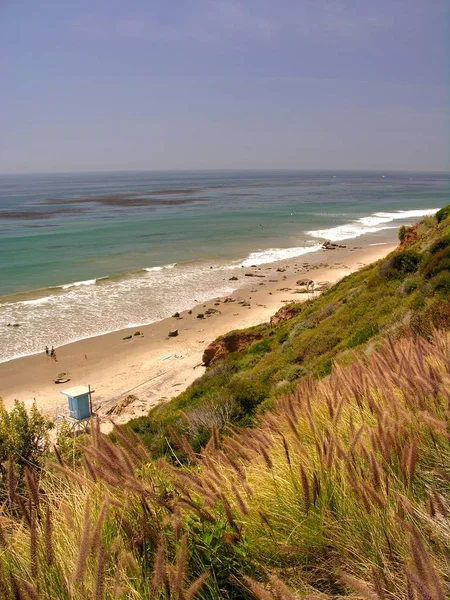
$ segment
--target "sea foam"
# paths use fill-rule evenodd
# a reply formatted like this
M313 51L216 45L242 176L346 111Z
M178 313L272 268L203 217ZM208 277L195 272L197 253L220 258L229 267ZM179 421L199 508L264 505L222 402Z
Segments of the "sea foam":
M440 208L434 208L432 209L425 209L405 211L387 212L377 212L367 217L363 217L350 223L327 229L304 232L313 237L326 239L332 241L340 241L355 238L365 234L372 233L387 229L396 228L396 226L387 225L396 220L407 220L435 214Z
M100 285L84 285L61 287L57 293L43 297L0 304L0 323L19 323L21 328L9 330L0 348L0 362L41 352L46 345L60 346L64 344L130 327L139 327L169 317L175 312L192 308L197 304L216 297L230 294L237 287L229 282L220 269L210 269L209 263L184 266L170 271L163 267L149 272L139 272L119 278L111 278Z
M68 288L83 286L92 285L96 284L97 280L98 279L91 279L89 280L79 281L66 284L59 286L63 289L70 289Z
M157 266L148 268L144 268L144 271L150 272L154 272L161 271L166 269L170 269L174 268L177 264L178 263L172 263L174 264L169 264L162 266Z
M239 266L246 267L254 265L258 265L275 262L297 257L309 253L315 252L321 249L323 245L314 245L302 247L278 248L272 248L251 253Z
M49 296L45 297L31 300L22 301L17 303L17 304L28 305L42 305L47 303L51 301L52 297L53 296ZM9 304L12 305L12 303Z

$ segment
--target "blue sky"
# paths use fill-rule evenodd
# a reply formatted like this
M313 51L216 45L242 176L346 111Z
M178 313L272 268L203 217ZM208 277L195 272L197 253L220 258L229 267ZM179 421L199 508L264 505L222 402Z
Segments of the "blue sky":
M449 165L449 3L445 0L88 0L0 0L0 172L39 172L146 169L257 168L447 170Z

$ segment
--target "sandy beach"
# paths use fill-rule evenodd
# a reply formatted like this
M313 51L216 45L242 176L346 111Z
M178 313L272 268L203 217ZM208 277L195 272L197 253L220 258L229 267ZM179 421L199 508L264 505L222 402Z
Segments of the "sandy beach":
M104 420L104 428L108 428L105 412L127 395L133 394L136 398L115 421L122 422L143 415L156 403L169 400L184 390L203 373L202 356L204 349L217 337L235 329L245 328L269 321L271 316L285 303L304 300L312 295L296 293L296 281L306 275L316 283L323 282L335 283L343 277L384 256L394 249L394 244L361 247L350 245L344 249L324 250L294 259L242 270L237 276L249 281L232 295L233 301L224 302L224 298L218 298L198 305L190 311L181 312L179 318L173 317L146 326L118 331L61 346L56 349L57 362L45 355L44 348L42 354L17 359L0 364L0 394L7 408L11 407L16 399L31 405L34 401L42 412L54 419L65 402L60 390L79 385L90 385L94 392L92 396L94 409ZM67 373L71 381L65 384L55 384L54 379L62 372ZM201 320L196 316L209 309L217 311ZM169 330L178 329L177 337L168 337Z

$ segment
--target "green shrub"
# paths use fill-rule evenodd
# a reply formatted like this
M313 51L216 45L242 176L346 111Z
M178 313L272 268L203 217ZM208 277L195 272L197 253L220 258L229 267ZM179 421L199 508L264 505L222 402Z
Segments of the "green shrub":
M234 377L229 386L229 388L235 401L241 409L243 415L251 415L259 404L268 396L267 388L259 382L245 376Z
M259 363L261 357L255 353L251 353L250 349L245 352L243 352L240 356L235 359L236 361L237 371L248 370L252 368Z
M407 278L400 286L398 289L399 294L402 295L408 295L412 293L418 289L420 284L420 281L416 278Z
M411 296L410 307L411 309L415 311L419 311L423 309L425 307L426 303L426 294L425 294L423 289L420 289L415 293Z
M256 410L256 415L264 415L264 413L272 409L275 401L276 401L276 398L272 397L268 398L267 398L261 402L258 406Z
M331 358L326 358L326 359L319 363L316 368L315 370L315 374L320 378L328 376L331 372L333 364L333 359Z
M400 242L403 242L405 238L407 229L406 226L402 225L399 229L398 234L398 238Z
M289 332L286 328L285 330L281 331L277 337L277 341L281 344L285 342L288 338L289 336Z
M430 283L432 284L434 290L444 295L444 297L449 297L450 293L450 272L447 270L441 271L438 275L433 278Z
M316 321L319 323L325 319L331 316L340 306L340 304L335 302L330 302L324 306L317 316Z
M203 377L213 378L222 375L231 373L235 371L235 366L230 363L225 361L221 361L208 368Z
M384 277L392 279L404 277L405 275L416 272L422 259L421 255L414 251L406 250L395 254L382 264L379 270L379 274Z
M349 340L347 344L347 348L352 348L360 345L366 342L372 337L378 333L379 329L378 325L369 323L363 327L352 336Z
M303 366L296 364L288 364L279 371L273 381L281 381L286 380L292 382L297 380L301 377L307 375L308 371Z
M431 254L434 254L441 250L449 247L450 245L450 235L445 235L433 243L429 250Z
M87 434L78 435L74 435L68 422L63 421L58 431L56 439L56 447L63 461L73 465L76 465L82 457L82 449L86 442Z
M433 277L442 271L450 269L450 246L446 247L443 247L432 252L431 252L423 262L421 266L421 271L424 277L428 279Z
M21 487L25 467L38 472L42 466L43 460L48 453L50 445L48 431L54 426L37 409L34 403L28 412L24 404L16 400L12 409L8 413L0 397L0 499L4 500L6 496L5 482L7 481L8 459L13 461L15 475L18 479L18 483Z
M233 600L240 598L247 600L255 597L246 594L236 577L231 578L230 574L235 573L255 575L255 568L248 559L249 549L245 538L230 544L227 539L230 535L230 527L222 513L220 518L214 522L202 521L192 518L185 521L186 533L190 539L196 540L192 548L192 553L189 563L191 569L197 572L208 572L208 577L204 586L210 589L207 598L217 598L217 588L220 589L220 599L225 600ZM205 596L195 595L199 598Z
M438 222L439 223L446 219L450 216L450 204L449 204L438 211L435 216Z
M252 354L264 354L270 351L271 349L272 344L270 339L267 339L257 342L250 347L248 351Z

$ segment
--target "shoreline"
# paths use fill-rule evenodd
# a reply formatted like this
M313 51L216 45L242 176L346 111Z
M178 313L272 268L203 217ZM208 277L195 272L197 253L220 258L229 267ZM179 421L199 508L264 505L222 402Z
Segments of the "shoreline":
M144 241L138 239L156 235L143 230L140 222L129 236L131 242L120 245L117 256L120 264L113 266L111 252L94 250L98 258L81 252L80 260L71 262L67 270L63 269L64 263L48 256L53 245L44 239L46 256L50 262L43 262L44 271L31 255L25 276L21 278L21 263L14 269L14 261L6 261L8 270L3 290L14 289L14 281L19 289L0 297L0 331L5 330L0 349L0 363L39 354L46 345L56 347L136 326L141 327L169 317L176 311L186 310L203 301L232 293L234 289L242 287L242 281L237 285L230 285L228 273L257 265L263 268L278 261L301 260L321 251L323 240L363 245L369 245L369 237L375 242L388 242L394 237L399 220L404 221L435 212L436 209L414 208L392 211L391 207L385 212L378 212L352 220L352 214L342 213L339 220L335 214L317 213L315 220L306 212L302 225L311 229L292 235L292 230L298 222L293 211L281 231L279 221L275 230L267 220L268 214L240 227L231 219L237 229L225 236L226 245L217 252L210 238L199 236L193 261L191 252L179 247L184 234L178 240L177 252L168 244L162 253L161 241L151 256L157 266L141 268L149 249L141 257ZM42 285L45 280L47 287L32 286L33 282ZM229 222L219 218L222 227ZM356 214L360 214L362 207L357 207ZM15 256L13 244L9 251ZM132 265L126 267L132 255ZM139 245L133 255L134 244ZM105 268L109 275L101 275ZM234 238L235 244L229 247ZM256 243L261 237L264 241Z
M278 309L288 302L304 300L312 295L295 293L296 281L306 275L317 283L326 281L333 284L345 276L385 256L396 247L398 243L388 243L380 245L349 246L332 250L323 250L290 259L243 269L239 279L248 281L231 294L204 302L180 313L180 318L170 317L147 325L128 328L73 342L56 348L57 363L43 353L14 359L0 364L0 396L9 410L17 398L29 406L35 401L39 410L54 419L60 407L67 404L60 391L78 385L91 385L93 405L100 417L104 417L107 410L131 393L137 397L114 421L121 423L146 414L150 408L161 401L167 401L183 391L206 369L201 366L203 350L216 338L235 329L241 329L267 322ZM67 372L71 382L61 385L53 381L60 372ZM217 311L202 320L196 314L210 310ZM178 329L178 337L167 337L171 329ZM232 301L222 302L231 297ZM138 330L142 335L134 335ZM106 422L102 428L108 429Z

